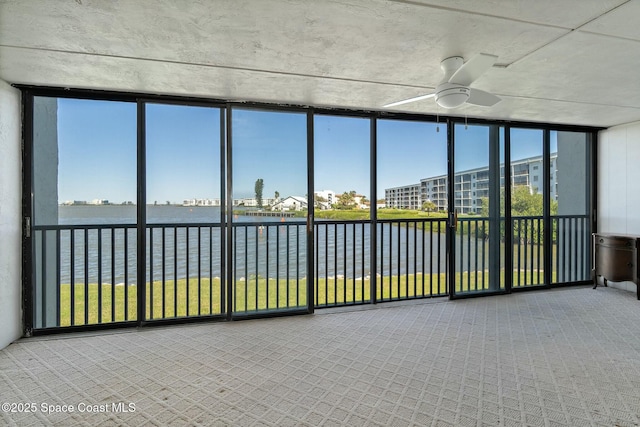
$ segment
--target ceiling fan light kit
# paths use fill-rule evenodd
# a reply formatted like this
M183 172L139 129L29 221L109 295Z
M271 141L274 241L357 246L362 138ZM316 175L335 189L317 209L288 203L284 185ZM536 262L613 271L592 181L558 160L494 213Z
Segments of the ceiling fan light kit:
M450 83L444 83L438 86L435 96L435 99L439 106L449 109L458 107L466 102L470 96L470 89L467 87Z

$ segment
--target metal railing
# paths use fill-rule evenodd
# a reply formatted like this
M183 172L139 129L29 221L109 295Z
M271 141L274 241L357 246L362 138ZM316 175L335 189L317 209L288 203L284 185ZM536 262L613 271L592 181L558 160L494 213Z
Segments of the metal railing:
M455 273L453 280L456 292L476 292L490 289L490 284L495 287L503 286L501 281L489 276L490 252L489 237L492 225L500 229L503 221L490 221L489 218L478 217L468 218L458 218L454 245L455 253L454 261ZM500 254L504 253L500 248Z
M176 224L148 224L146 228L146 258L140 262L137 258L137 227L132 224L38 226L33 228L33 329L196 317L225 317L228 311L239 316L260 312L306 309L309 298L306 222L292 219L282 221L235 222L230 225L231 253L226 255L224 229L220 223ZM377 220L373 234L373 221L316 221L314 225L313 295L316 308L442 296L449 295L449 281L460 291L481 291L505 286L505 263L504 220L492 221L486 217L460 218L454 241L455 278L448 278L446 237L448 229L445 218L421 219ZM588 280L590 268L589 216L552 216L551 221L550 263L552 284ZM545 237L542 217L512 217L512 287L545 285ZM145 312L138 314L137 265L146 267ZM499 247L490 247L491 226L500 232ZM228 256L232 267L230 274L224 267ZM229 291L233 296L231 308L227 304Z
M371 279L370 235L371 227L370 222L365 220L355 221L345 221L323 220L315 222L315 284L314 288L315 296L315 306L319 308L333 306L363 304L371 301L370 283Z
M520 216L511 218L512 232L512 260L511 287L516 288L534 286L546 285L545 272L545 246L550 250L551 284L572 282L588 280L590 276L590 265L589 246L590 232L589 217L585 215L560 215L551 217L550 226L550 241L545 244L544 220L542 216ZM504 289L506 277L505 244L505 219L493 220L483 217L459 218L455 241L455 267L456 275L454 282L457 292L474 292ZM490 246L491 227L498 227L499 239L499 246ZM494 277L490 277L490 266L493 258Z
M428 219L379 220L377 232L377 267L376 300L381 302L407 299L431 297L448 295L446 243L447 222L445 218Z
M315 303L317 308L372 303L371 287L375 284L375 300L381 302L448 295L446 260L446 218L427 219L377 220L376 232L377 244L375 249L376 267L375 278L372 277L371 258L371 222L366 220L354 221L317 221L315 227Z
M147 288L145 320L150 320L185 317L222 315L225 311L225 289L222 277L222 261L220 249L221 223L193 223L191 224L147 224L146 255L146 284Z
M542 216L530 216L526 217L512 217L513 265L513 270L512 287L522 287L538 285L543 285L545 280L544 267L544 224Z
M34 227L34 275L33 298L34 328L40 328L121 322L136 320L137 293L135 289L136 267L136 239L137 231L135 225L126 224L116 225L76 225L40 226Z
M552 283L563 283L590 280L591 272L591 258L590 254L591 248L591 233L590 220L588 215L557 215L551 217L552 228L554 235L554 246L555 252L552 254L551 263L553 274L552 279Z
M255 312L276 311L307 308L307 292L306 221L287 221L280 222L246 223L233 223L232 228L233 254L232 284L233 300L233 313L238 314L249 314Z

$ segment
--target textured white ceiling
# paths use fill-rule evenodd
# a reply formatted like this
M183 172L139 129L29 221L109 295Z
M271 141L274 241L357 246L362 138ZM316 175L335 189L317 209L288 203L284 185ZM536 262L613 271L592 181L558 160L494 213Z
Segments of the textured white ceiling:
M465 106L452 110L439 109L432 99L397 107L393 110L502 119L607 126L640 120L640 29L636 24L640 16L640 0L397 0L118 0L0 0L0 78L11 83L183 95L213 98L380 110L386 103L431 92L441 79L440 60L457 54L468 58L480 52L498 55L501 66L492 68L472 85L504 97L502 102L490 108Z

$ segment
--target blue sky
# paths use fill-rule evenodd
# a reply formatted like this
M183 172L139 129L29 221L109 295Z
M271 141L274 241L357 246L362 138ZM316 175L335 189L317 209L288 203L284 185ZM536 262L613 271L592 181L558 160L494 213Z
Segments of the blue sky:
M136 104L123 102L58 99L59 201L106 199L116 203L136 200ZM220 198L220 110L214 108L156 104L147 104L147 203L181 202L188 198ZM307 178L306 113L297 113L234 109L232 117L233 131L233 194L235 198L253 197L255 182L259 177L264 180L263 197L273 197L277 190L282 198L289 195L304 196L307 192ZM384 189L418 182L423 178L446 174L447 166L446 125L433 123L393 120L378 120L378 198L384 197ZM362 118L340 116L316 115L314 125L315 189L341 192L353 190L370 198L370 120ZM485 126L457 125L456 170L463 170L488 165L488 130ZM542 154L542 130L512 129L512 160ZM555 151L555 132L552 132L552 151Z
M181 202L185 199L196 198L220 198L220 109L214 108L159 104L147 104L146 115L147 203Z
M136 202L136 103L85 101L69 99L58 99L58 179L59 201L76 200L92 200L98 198L104 198L118 202L130 200Z
M281 197L292 196L303 196L307 193L306 140L306 114L297 113L234 109L232 113L232 134L233 148L232 152L233 190L234 198L254 198L256 179L262 179L264 183L263 198L272 198L277 190Z

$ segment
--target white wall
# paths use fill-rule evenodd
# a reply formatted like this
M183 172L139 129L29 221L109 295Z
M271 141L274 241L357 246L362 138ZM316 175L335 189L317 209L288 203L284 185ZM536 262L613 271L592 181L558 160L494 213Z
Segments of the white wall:
M21 144L21 105L20 92L0 79L0 350L22 335L21 284Z
M600 232L640 235L640 122L635 122L630 124L618 126L600 132L598 144L598 228ZM611 285L636 292L636 286L631 281L620 284Z

